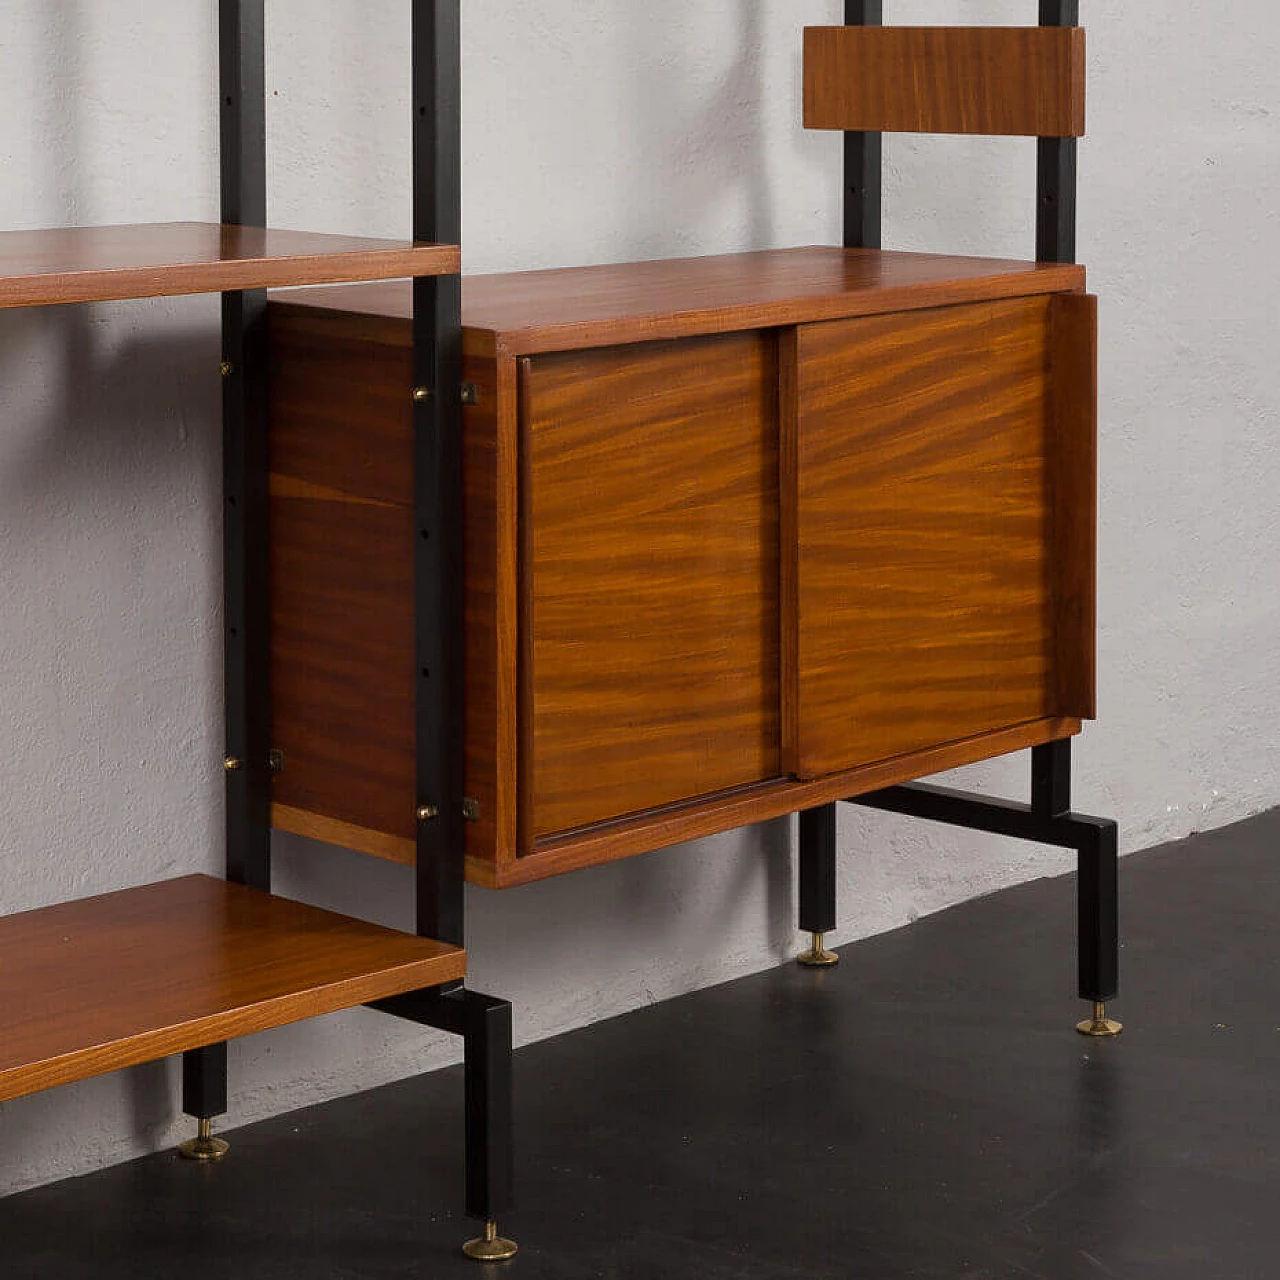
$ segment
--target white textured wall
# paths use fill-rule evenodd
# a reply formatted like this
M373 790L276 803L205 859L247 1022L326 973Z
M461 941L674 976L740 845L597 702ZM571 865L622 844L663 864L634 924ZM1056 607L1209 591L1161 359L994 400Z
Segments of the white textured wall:
M1082 149L1081 251L1103 303L1101 662L1102 719L1079 745L1081 806L1119 815L1129 850L1280 803L1280 376L1274 318L1280 238L1280 14L1265 0L1157 5L1145 0L1083 0L1092 43L1091 136ZM10 911L221 864L217 302L201 299L0 315L0 702L8 725L0 761L0 910ZM466 267L477 272L836 240L839 140L799 130L799 26L838 19L838 0L466 0ZM0 227L216 217L214 0L0 0ZM791 832L782 822L499 896L472 891L473 985L513 998L525 1041L785 960L795 948ZM274 219L279 225L399 235L408 226L406 0L271 0ZM845 812L839 941L893 927L967 897L1068 867L1060 853ZM1033 147L1025 142L889 140L888 245L1027 256L1031 242ZM0 1189L12 1189L170 1144L183 1132L174 1063L140 1069L0 1107ZM233 1048L234 1124L451 1061L455 1043L361 1011L256 1038ZM318 902L409 925L409 873L293 840L278 841L279 887ZM888 1L891 22L1033 22L1032 0ZM986 786L1025 789L1025 758L969 772ZM1071 974L1059 993L1070 1015Z

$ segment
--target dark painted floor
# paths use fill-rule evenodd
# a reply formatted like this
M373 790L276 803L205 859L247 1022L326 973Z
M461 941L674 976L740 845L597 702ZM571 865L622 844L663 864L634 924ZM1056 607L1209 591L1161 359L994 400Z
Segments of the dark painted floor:
M0 1276L96 1280L459 1277L751 1280L921 1277L1198 1280L1275 1280L1280 1268L1280 812L1124 861L1124 1037L1091 1044L1073 1034L1073 882L1042 881L935 916L909 929L845 948L840 968L820 975L789 967L660 1005L522 1051L517 1060L520 1211L501 1225L524 1246L515 1262L487 1270L455 1255L467 1225L450 1210L460 1201L459 1073L443 1073L240 1130L224 1166L200 1170L163 1155L0 1202Z

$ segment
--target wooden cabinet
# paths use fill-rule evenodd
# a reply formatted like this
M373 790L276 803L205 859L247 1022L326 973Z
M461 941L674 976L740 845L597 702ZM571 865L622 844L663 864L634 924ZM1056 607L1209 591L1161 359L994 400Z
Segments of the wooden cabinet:
M804 250L468 281L466 295L469 397L465 428L468 871L480 884L513 884L778 815L1073 733L1092 712L1094 469L1093 309L1078 268L840 250ZM406 294L380 286L280 297L272 311L273 742L285 758L274 784L276 825L381 855L411 861L414 831L410 364Z

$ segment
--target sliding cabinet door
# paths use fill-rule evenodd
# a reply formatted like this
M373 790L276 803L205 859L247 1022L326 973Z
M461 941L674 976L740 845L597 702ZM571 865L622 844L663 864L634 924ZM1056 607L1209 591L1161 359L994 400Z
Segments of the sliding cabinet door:
M800 778L834 773L1053 715L1092 715L1094 474L1093 299L1066 296L1027 298L802 326L783 345L784 589L785 734L787 765Z

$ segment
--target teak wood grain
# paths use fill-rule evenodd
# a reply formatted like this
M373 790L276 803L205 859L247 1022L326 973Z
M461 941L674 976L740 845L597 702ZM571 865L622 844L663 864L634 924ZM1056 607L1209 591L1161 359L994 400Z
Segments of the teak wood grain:
M909 27L838 26L806 28L804 35L804 121L806 128L853 131L1080 137L1085 133L1086 63L1083 28Z
M776 357L772 335L753 333L543 357L522 362L522 515L525 660L524 812L530 824L520 843L526 853L540 837L777 775L780 754L777 585L778 497Z
M471 350L523 355L748 330L1009 297L1083 290L1086 275L1080 266L890 251L858 250L819 246L671 260L464 277L462 306ZM392 283L299 291L279 295L282 300L315 309L367 314L372 325L391 317L407 320L411 314L411 289L406 283Z
M783 499L795 503L794 615L796 670L786 687L796 703L787 767L803 779L834 773L1054 714L1050 556L1048 299L1025 299L802 327L798 332L796 418L783 426L796 488Z
M0 309L369 280L454 273L460 269L460 252L456 247L206 223L172 223L110 227L0 232Z
M1097 714L1096 640L1097 628L1098 446L1097 396L1098 362L1097 298L1087 295L1064 295L1051 299L1049 314L1051 395L1050 420L1050 460L1052 491L1052 528L1050 537L1053 561L1052 597L1055 638L1055 705L1058 713L1092 720Z
M490 868L476 868L477 882L503 889L660 849L751 824L770 821L804 810L1076 735L1082 730L1080 720L1051 718L948 743L853 770L807 781L780 778L629 818L606 822L544 842L533 854L494 874Z
M465 377L479 392L464 414L466 793L478 801L478 821L466 823L468 879L503 888L722 830L1076 733L1093 706L1092 600L1096 470L1092 309L1081 269L830 250L804 251L523 275L466 283L468 319L486 295L513 330L467 328ZM921 329L919 368L902 367L904 411L915 414L927 397L940 422L937 470L998 459L1028 424L1000 409L1022 376L1008 364L1020 341L1041 345L1041 362L1023 390L1038 402L1041 491L1040 555L1044 700L998 699L975 717L973 688L946 685L936 721L915 750L887 738L869 750L897 753L805 781L786 776L800 737L799 668L799 547L801 348L815 351L813 333L856 332L864 314L876 334ZM272 586L278 601L292 591L276 685L307 703L308 727L275 780L274 824L284 829L406 863L413 860L411 589L397 601L342 598L350 579L411 582L411 535L374 534L374 524L406 509L412 487L408 288L392 283L275 294L271 326L277 381L273 407L272 499L308 566L298 586ZM706 547L731 547L750 505L711 473L753 468L776 505L758 531L764 559L754 568L763 602L741 643L718 636L751 671L772 646L772 706L748 735L757 759L722 751L709 770L681 755L721 714L691 709L716 694L713 680L690 681L694 701L681 721L681 669L601 658L598 646L611 611L646 613L646 593L618 590L636 567L658 585L667 563L677 589L667 602L680 627L714 615L716 597L700 598L687 571L697 538L682 533L681 514L721 502L729 517L716 523ZM827 377L833 439L847 431L839 396L885 373L880 352L844 368L834 347ZM714 384L743 382L734 360L761 343L771 363L747 412ZM550 656L551 696L577 698L577 714L537 727L539 646ZM730 334L618 345L609 340L630 333L689 335L722 321ZM1040 338L1018 337L999 316L1039 314ZM937 317L952 308L969 316L970 338L960 342ZM539 813L538 776L561 755L560 775ZM985 480L996 526L1018 506ZM758 313L791 318L763 331L735 327ZM978 494L968 491L957 509L968 519L982 519ZM650 629L644 617L619 643L643 646ZM658 748L665 714L676 745L669 762ZM729 590L752 591L745 556ZM539 577L554 608L537 623ZM597 715L606 750L590 750ZM626 738L637 706L639 750ZM576 335L582 349L560 354L556 346ZM692 665L719 661L705 646ZM324 543L336 529L334 567ZM960 369L971 357L990 374ZM551 349L516 357L523 344ZM946 483L927 469L920 484ZM379 744L402 744L379 760ZM744 625L735 608L725 626Z
M409 841L415 835L412 447L411 367L408 350L332 332L300 331L284 313L271 323L270 466L270 571L271 735L286 765L272 780L274 804Z
M466 968L464 951L200 875L0 918L0 1101L371 1001L461 978Z
M483 359L468 355L464 362L464 377L478 388L477 401L464 410L463 452L465 547L464 572L466 710L465 787L467 796L477 802L477 817L466 828L467 851L502 868L517 858L519 657L518 594L519 429L516 361L510 357Z
M412 452L411 358L405 323L278 303L272 305L270 411L272 744L283 752L285 768L273 777L273 826L411 865L415 855ZM514 361L466 357L464 377L479 387L478 402L464 410L466 793L478 802L479 821L466 825L468 847L500 862L515 858L516 784L516 447ZM499 407L510 421L499 428Z

